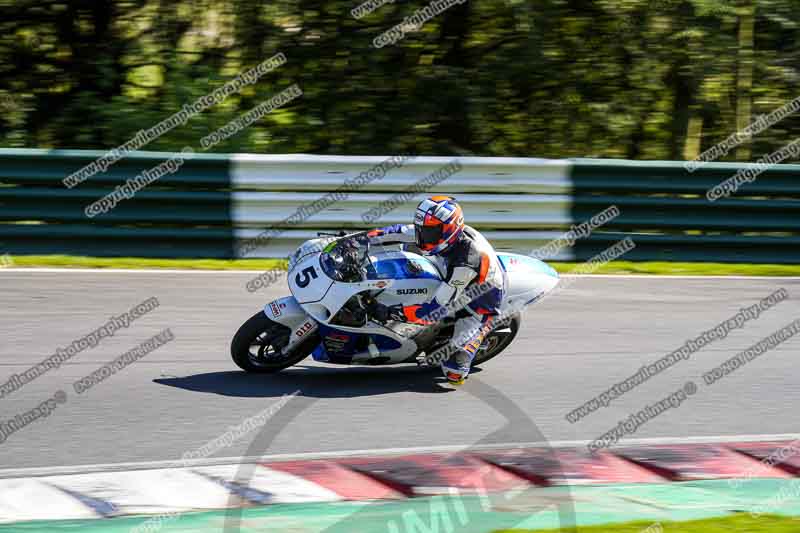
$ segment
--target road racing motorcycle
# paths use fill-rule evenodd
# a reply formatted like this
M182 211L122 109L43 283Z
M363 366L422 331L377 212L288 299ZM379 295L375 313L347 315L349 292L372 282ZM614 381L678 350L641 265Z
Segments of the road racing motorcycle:
M382 323L370 316L370 302L377 301L387 306L416 305L429 300L443 281L444 275L433 262L409 249L371 246L366 232L347 234L341 232L336 235L319 233L317 238L303 243L289 258L287 278L291 295L270 302L241 326L231 342L231 354L234 362L245 371L256 373L273 373L295 365L310 355L318 362L343 365L390 365L408 363L432 365L430 354L442 353L450 345L458 309L429 326L392 320ZM508 286L500 317L494 329L488 333L473 361L473 367L482 364L501 353L514 339L520 327L522 310L554 289L560 280L556 271L537 258L498 251L499 262L507 274Z

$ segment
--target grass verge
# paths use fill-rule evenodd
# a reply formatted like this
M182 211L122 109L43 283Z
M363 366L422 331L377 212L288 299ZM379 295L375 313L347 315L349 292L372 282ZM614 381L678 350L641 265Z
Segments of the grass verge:
M234 260L214 259L169 259L125 257L119 258L106 258L57 255L45 255L43 256L11 256L11 262L6 266L23 267L103 268L138 269L145 268L235 270L269 270L286 266L286 259L238 259ZM602 265L591 273L600 274L642 274L665 275L705 275L728 276L736 275L759 276L800 276L800 265L706 263L646 262L615 261ZM582 272L584 263L553 262L549 264L561 273Z
M603 265L591 273L598 274L641 274L664 275L698 275L731 276L735 275L746 276L800 276L800 265L754 264L704 263L670 262L644 262L614 261ZM547 262L560 273L570 274L575 268L579 274L587 267L581 267L584 263Z
M640 521L621 524L594 526L576 527L576 533L688 533L795 533L800 531L800 522L797 517L770 516L766 515L754 518L747 514L738 514L733 516L684 522L665 522L657 523ZM509 530L498 530L493 533L554 533L558 530L526 530L513 529Z
M230 270L269 270L286 266L287 261L282 259L239 259L235 260L213 259L171 259L149 258L119 257L104 258L57 255L48 255L44 256L11 256L11 267L52 267L75 268L156 269L162 268L167 269Z

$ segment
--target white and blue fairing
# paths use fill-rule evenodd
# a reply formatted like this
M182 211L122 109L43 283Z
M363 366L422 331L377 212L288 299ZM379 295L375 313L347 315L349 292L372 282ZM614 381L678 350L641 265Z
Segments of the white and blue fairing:
M366 269L366 280L359 284L337 283L330 288L329 296L322 300L337 301L344 297L346 291L352 292L354 285L364 285L375 291L380 291L376 298L385 305L414 305L429 300L441 283L442 278L436 267L428 260L418 255L401 251L387 251L370 257L371 267ZM365 328L349 328L321 323L319 332L323 343L311 354L316 360L328 362L349 364L355 361L372 359L365 346L365 340L359 338L368 336L367 343L370 339L381 353L381 357L388 357L395 361L402 361L413 355L417 348L413 340L404 337L380 324L370 322ZM326 305L320 302L305 306L312 309L317 305ZM415 330L422 326L411 325ZM337 295L338 290L342 290L342 296Z
M370 290L383 305L415 305L430 301L442 281L442 274L433 262L420 255L403 251L384 251L370 256L371 266L366 269L365 279L355 283L335 281L326 274L320 260L319 247L305 249L291 258L289 284L293 297L286 310L300 308L307 314L302 318L270 317L287 325L296 332L307 329L302 327L309 315L313 318L322 342L313 353L314 358L321 361L349 364L355 362L367 362L375 358L365 347L371 342L380 352L380 358L389 363L402 362L416 354L417 346L407 331L403 334L371 320L360 327L348 327L330 323L344 304L355 294ZM542 297L559 283L558 274L543 261L527 256L502 252L497 254L508 281L503 309L518 310ZM269 317L272 308L269 304L265 311ZM411 329L423 326L407 325Z

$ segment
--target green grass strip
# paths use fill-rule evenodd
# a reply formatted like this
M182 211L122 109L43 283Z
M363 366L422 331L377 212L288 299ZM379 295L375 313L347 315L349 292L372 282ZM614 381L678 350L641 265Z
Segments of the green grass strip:
M286 268L287 261L283 259L238 259L234 260L214 259L171 259L124 257L114 257L106 258L58 255L45 255L41 256L11 256L13 267L52 267L75 268L105 268L128 269L187 269L210 270L269 270L277 268Z
M598 274L635 274L668 275L750 276L800 276L800 265L754 264L704 263L676 262L644 262L614 261L601 266L591 273ZM583 263L547 262L560 273L569 273ZM586 267L578 269L579 273Z
M698 520L683 522L657 522L639 521L620 524L589 526L580 526L575 529L575 533L722 533L797 533L800 529L800 520L796 517L787 517L766 515L756 518L746 513L728 517ZM534 530L511 529L495 530L495 533L534 533ZM560 530L547 529L549 530L535 530L535 533L555 533Z
M286 259L170 259L125 257L117 258L113 257L107 258L55 255L29 256L10 256L13 263L9 266L26 267L101 268L140 269L145 268L236 270L268 270L286 267ZM696 275L731 276L735 275L754 276L800 276L800 265L706 263L650 262L615 261L602 265L591 273L600 274ZM569 274L577 268L579 273L586 268L578 268L584 263L574 262L547 262L560 273Z

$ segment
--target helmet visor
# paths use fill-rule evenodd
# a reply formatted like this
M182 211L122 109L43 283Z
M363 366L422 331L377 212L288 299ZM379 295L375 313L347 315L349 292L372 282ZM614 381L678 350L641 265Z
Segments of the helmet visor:
M427 226L415 225L417 246L423 250L430 250L442 241L443 233L443 228L441 224L433 226Z

